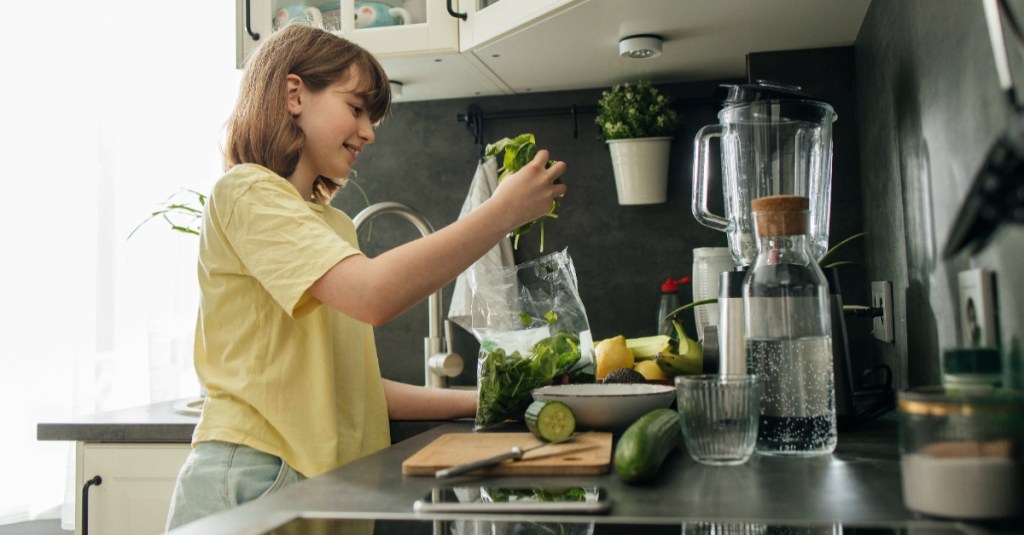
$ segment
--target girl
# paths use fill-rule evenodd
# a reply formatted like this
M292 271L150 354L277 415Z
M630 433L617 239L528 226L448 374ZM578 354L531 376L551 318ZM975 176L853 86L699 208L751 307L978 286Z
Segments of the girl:
M168 518L168 529L263 496L304 478L315 476L389 446L389 419L448 419L475 415L476 392L422 388L381 379L371 327L393 319L456 277L513 229L546 213L567 188L553 181L566 170L562 162L545 170L549 155L542 149L527 167L503 180L492 197L469 215L436 232L370 259L360 253L352 219L328 204L363 149L374 141L374 125L389 111L390 93L387 75L373 57L358 46L323 30L293 23L270 37L249 59L235 111L229 121L226 148L227 173L214 186L205 209L199 253L200 306L195 339L195 367L208 392L190 453L179 474Z

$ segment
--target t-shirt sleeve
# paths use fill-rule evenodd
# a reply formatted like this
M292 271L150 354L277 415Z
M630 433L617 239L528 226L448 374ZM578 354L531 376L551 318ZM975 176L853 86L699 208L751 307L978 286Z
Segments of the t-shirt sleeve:
M297 195L290 184L283 180L257 182L236 197L221 222L227 239L246 269L292 317L302 317L314 309L320 303L307 294L308 288L326 272L344 258L360 252L356 246L345 240Z

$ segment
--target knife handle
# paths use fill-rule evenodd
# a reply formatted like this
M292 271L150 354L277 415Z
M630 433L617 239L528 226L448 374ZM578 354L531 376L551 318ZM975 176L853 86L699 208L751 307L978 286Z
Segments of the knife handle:
M507 451L487 458L454 466L449 468L438 470L435 474L436 479L441 479L466 473L481 468L497 464L509 459L517 459L521 458L523 454L523 450L518 447L514 447Z

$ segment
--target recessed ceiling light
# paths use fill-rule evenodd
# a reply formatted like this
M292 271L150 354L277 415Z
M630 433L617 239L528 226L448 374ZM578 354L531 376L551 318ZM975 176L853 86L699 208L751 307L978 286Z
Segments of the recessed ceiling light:
M643 59L652 58L660 55L662 51L662 45L663 41L660 36L651 34L641 34L624 37L619 42L619 50L620 56L633 59Z

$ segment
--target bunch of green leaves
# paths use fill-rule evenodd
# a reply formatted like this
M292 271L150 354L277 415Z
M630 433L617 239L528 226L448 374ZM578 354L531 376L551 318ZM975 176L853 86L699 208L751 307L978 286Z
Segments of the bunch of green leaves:
M580 487L571 487L558 489L538 488L526 488L522 489L506 488L495 488L483 487L481 492L495 502L525 501L548 502L585 502L587 498L587 489ZM596 489L592 489L591 493L596 493Z
M498 184L506 177L518 171L536 156L537 148L534 134L523 134L513 138L504 138L486 147L485 156L494 157L503 152L502 164L499 168ZM518 249L519 237L531 230L539 221L540 231L540 251L544 252L544 218L558 218L556 212L560 204L560 198L554 198L550 212L541 217L518 227L511 232L514 248ZM555 164L557 160L550 160L545 167L550 167ZM561 179L557 178L555 183L561 183Z
M629 139L651 137L670 136L678 129L680 123L671 98L662 94L647 81L641 81L634 86L627 83L613 86L611 90L603 91L598 103L598 114L595 121L598 127L598 138L604 140Z
M159 209L155 210L144 220L135 227L128 236L128 240L146 223L156 218L162 219L170 226L171 230L191 235L199 236L202 216L207 197L203 194L189 189L183 189L164 200ZM187 200L180 200L184 196Z
M476 427L484 427L500 423L509 418L522 414L532 401L532 390L547 384L555 378L568 372L581 358L579 339L576 335L560 331L535 343L530 353L524 355L517 351L509 353L495 345L493 341L483 341L482 350L487 352L481 358L479 365L478 403L475 421Z

